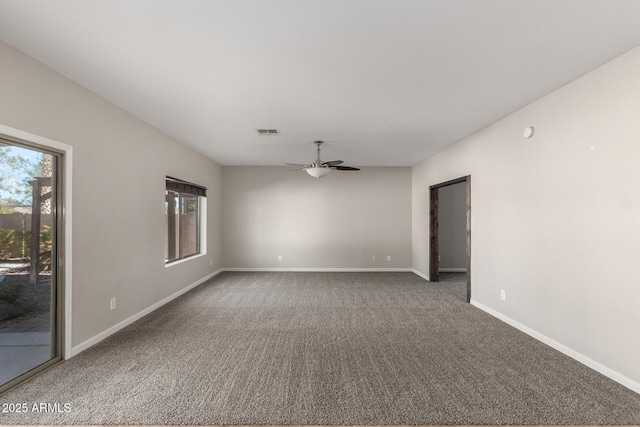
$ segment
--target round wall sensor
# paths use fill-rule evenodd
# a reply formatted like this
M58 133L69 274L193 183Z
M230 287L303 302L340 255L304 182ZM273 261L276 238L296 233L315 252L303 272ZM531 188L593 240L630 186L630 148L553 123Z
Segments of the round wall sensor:
M530 127L526 127L523 132L523 136L528 139L529 138L531 138L534 134L535 130L533 126L528 126Z

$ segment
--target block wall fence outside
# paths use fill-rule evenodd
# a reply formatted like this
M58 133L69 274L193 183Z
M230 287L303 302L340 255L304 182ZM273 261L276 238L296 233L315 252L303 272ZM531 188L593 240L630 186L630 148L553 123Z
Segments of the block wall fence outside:
M11 213L9 214L0 214L0 230L9 230L22 231L31 232L31 214L15 213ZM41 214L41 222L44 224L49 224L51 221L51 214Z

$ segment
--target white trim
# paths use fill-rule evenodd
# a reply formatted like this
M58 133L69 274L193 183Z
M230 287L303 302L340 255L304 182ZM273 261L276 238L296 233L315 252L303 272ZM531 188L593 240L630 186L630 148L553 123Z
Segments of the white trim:
M199 237L200 249L200 254L205 255L207 254L207 197L199 196L199 215L198 213L200 233Z
M640 393L640 383L633 380L596 361L538 332L514 320L507 316L472 299L470 303L481 310L491 315L534 338L555 349L579 362L628 388L637 393Z
M426 280L426 281L430 281L428 275L425 274L415 269L411 269L412 272L422 278Z
M72 189L73 175L72 171L73 159L73 149L69 145L69 149L65 151L64 160L65 158L65 174L64 181L65 185L64 196L64 209L65 245L64 275L65 279L65 299L64 308L65 320L64 347L63 358L67 359L71 357L72 333L72 260L73 256L72 245L73 240L72 235L73 224L72 217Z
M150 313L201 284L222 272L222 268L202 278L182 289L154 304L126 319L106 330L76 346L71 349L71 357L76 355L101 341Z
M312 268L251 268L235 267L233 268L223 268L222 271L233 271L256 272L411 272L412 268Z
M72 242L72 193L73 173L72 169L73 163L73 147L67 144L23 131L0 124L0 133L12 137L31 142L63 152L64 166L63 189L64 205L64 213L63 217L65 234L64 239L64 291L65 298L64 303L64 318L65 328L62 346L64 359L71 357L72 327Z
M165 268L168 268L186 262L202 257L206 255L206 253L201 253L196 255L195 255L169 262L170 263L165 263Z
M465 268L449 268L445 267L443 268L439 268L438 272L462 272L466 273L467 269Z

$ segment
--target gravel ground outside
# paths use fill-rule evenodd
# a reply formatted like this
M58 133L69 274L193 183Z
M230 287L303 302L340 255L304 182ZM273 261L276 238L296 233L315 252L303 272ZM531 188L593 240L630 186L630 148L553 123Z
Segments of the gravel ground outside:
M10 268L3 268L0 274L5 276L4 280L0 283L0 332L11 332L12 328L34 317L50 312L51 292L51 274L47 272L40 274L39 280L37 285L31 285L29 282L29 264L22 262L14 262Z

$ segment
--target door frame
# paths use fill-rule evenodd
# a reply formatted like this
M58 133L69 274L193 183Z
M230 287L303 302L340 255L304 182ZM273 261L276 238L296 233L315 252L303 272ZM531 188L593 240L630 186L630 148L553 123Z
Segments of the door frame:
M436 184L429 187L430 193L430 206L429 211L430 219L429 223L430 239L429 281L434 282L439 282L439 193L438 189L460 183L466 183L466 281L466 301L469 303L471 299L471 175L467 175L462 177Z
M57 303L58 327L57 345L59 350L59 357L53 359L0 387L0 394L20 382L62 360L72 357L71 337L72 325L72 202L72 179L73 147L57 141L0 124L0 137L14 143L54 153L59 156L57 167L58 202L56 206L57 228L56 256L58 263L56 267L59 294Z

